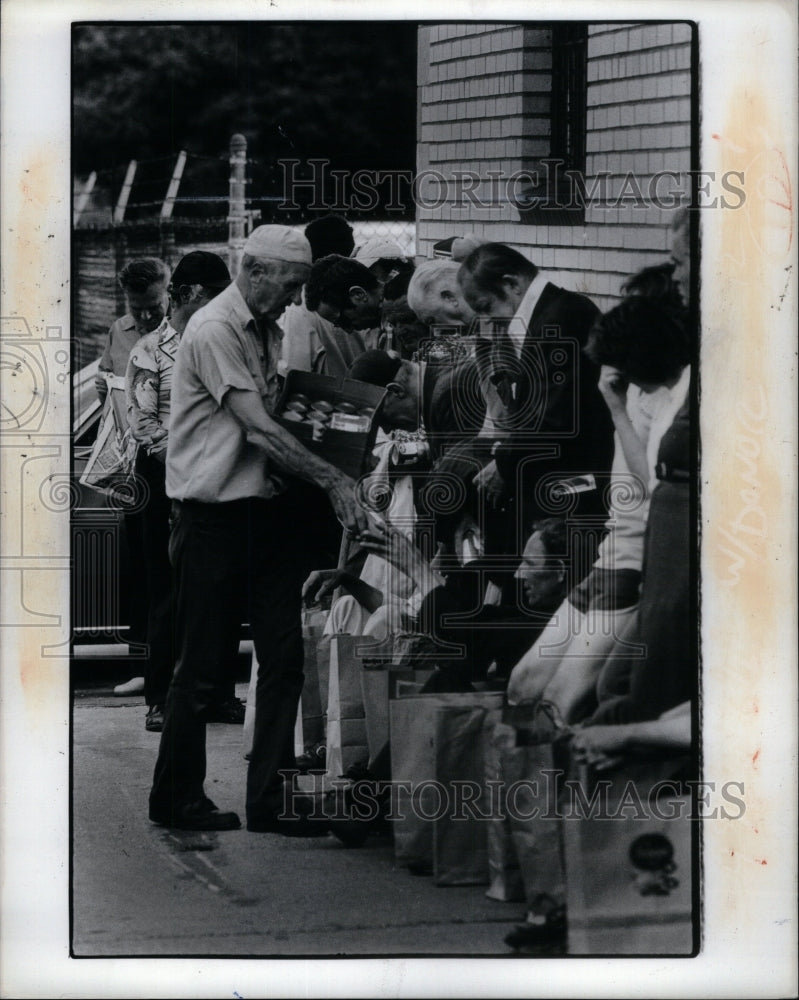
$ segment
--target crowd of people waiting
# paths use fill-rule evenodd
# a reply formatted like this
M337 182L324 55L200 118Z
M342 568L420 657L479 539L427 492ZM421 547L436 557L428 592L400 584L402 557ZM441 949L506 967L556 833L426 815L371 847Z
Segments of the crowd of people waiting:
M545 704L557 730L569 731L574 758L607 769L642 744L689 747L698 671L691 618L692 527L690 362L696 346L689 311L688 212L679 210L671 226L672 257L627 279L619 303L604 314L585 296L556 286L523 252L471 236L451 241L451 255L415 263L390 239L374 239L355 249L351 225L335 214L314 220L301 231L278 225L259 226L248 237L235 281L220 257L200 250L185 255L173 271L152 257L129 262L119 276L129 311L111 327L97 380L98 393L107 392L106 374L125 375L130 431L138 443L135 471L148 486L145 506L126 515L128 537L147 597L146 727L162 734L149 802L150 820L167 827L229 831L241 825L236 813L220 811L206 795L205 723L244 718L232 684L242 621L249 622L258 664L253 743L247 772L246 829L301 837L328 833L332 823L311 799L293 795L291 818L283 814L284 771L297 771L293 730L304 679L301 608L334 597L325 630L381 639L414 633L419 666L431 667L425 691L469 691L477 683L505 692L508 707ZM360 485L300 442L273 418L284 375L296 369L369 383L385 390L372 468ZM389 746L347 775L353 782L391 778ZM547 923L551 899L516 932L535 936Z

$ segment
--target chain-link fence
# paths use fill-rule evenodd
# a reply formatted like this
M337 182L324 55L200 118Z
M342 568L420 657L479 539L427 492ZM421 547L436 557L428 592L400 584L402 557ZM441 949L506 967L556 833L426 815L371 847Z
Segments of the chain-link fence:
M119 270L131 259L144 256L161 257L173 268L187 252L200 249L217 253L228 263L227 222L223 219L186 220L174 219L167 225L159 225L157 220L129 223L112 227L75 229L73 236L73 278L75 291L72 334L75 343L74 370L78 371L101 354L109 325L125 310L124 298L116 280ZM376 220L356 220L352 223L356 247L377 236L395 240L406 256L414 257L416 238L415 223L411 221Z

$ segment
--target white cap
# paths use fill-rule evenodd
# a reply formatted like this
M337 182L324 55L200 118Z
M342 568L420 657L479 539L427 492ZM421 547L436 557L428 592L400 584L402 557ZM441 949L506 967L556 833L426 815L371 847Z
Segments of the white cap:
M451 251L453 261L462 261L475 249L486 241L473 232L470 232L460 237L456 238L453 242Z
M250 256L311 265L312 255L310 243L302 233L289 227L280 225L263 225L254 229L244 244L243 253Z
M394 241L385 237L373 237L355 250L352 256L369 268L382 259L405 259L406 255L400 246Z

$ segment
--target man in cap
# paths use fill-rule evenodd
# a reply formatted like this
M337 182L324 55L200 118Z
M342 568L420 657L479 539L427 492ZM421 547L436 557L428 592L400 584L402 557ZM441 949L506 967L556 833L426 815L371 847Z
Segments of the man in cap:
M205 794L205 712L223 671L230 644L247 614L260 667L256 695L255 729L248 773L246 807L248 830L308 836L325 832L325 821L311 815L311 800L287 800L282 771L294 768L293 731L303 679L303 650L300 617L303 560L297 560L296 548L302 545L302 529L294 518L291 475L324 489L342 525L355 536L367 527L366 515L356 502L353 480L305 448L271 418L278 395L277 365L282 334L275 322L290 301L296 301L312 263L308 239L288 227L269 225L257 228L245 243L241 271L235 281L190 319L178 351L173 376L166 486L174 505L170 555L175 572L177 662L170 687L149 805L150 820L169 827L205 830L235 829L241 824L235 812L220 812Z
M409 262L401 247L393 240L386 237L376 236L368 240L360 246L352 253L352 257L356 259L371 271L380 282L384 283L401 270L408 268Z
M384 287L399 278L409 280L414 268L413 261L408 259L397 242L385 236L375 236L365 242L352 253L352 257L365 266ZM384 332L381 324L378 320L373 327L359 329L357 335L362 345L362 350L374 349L383 346Z
M143 519L143 547L130 555L132 559L145 564L147 585L146 596L148 602L147 633L148 656L145 665L145 700L148 707L145 726L148 731L160 732L163 727L163 710L174 664L172 639L171 576L168 553L170 503L165 489L165 467L169 425L172 372L179 343L190 317L230 284L230 274L223 260L214 253L195 251L184 256L175 268L169 285L170 317L134 343L129 357L126 376L127 414L132 435L139 444L135 467L136 474L147 484L149 494L141 514ZM213 721L243 722L243 705L235 697L232 678L214 705Z

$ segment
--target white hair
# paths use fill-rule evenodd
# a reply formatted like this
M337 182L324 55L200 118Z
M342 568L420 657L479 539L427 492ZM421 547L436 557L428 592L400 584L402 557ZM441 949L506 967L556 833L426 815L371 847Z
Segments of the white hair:
M422 262L417 266L408 285L407 296L408 304L421 320L425 320L424 311L434 286L444 279L450 279L456 284L460 264L448 258L438 258Z

